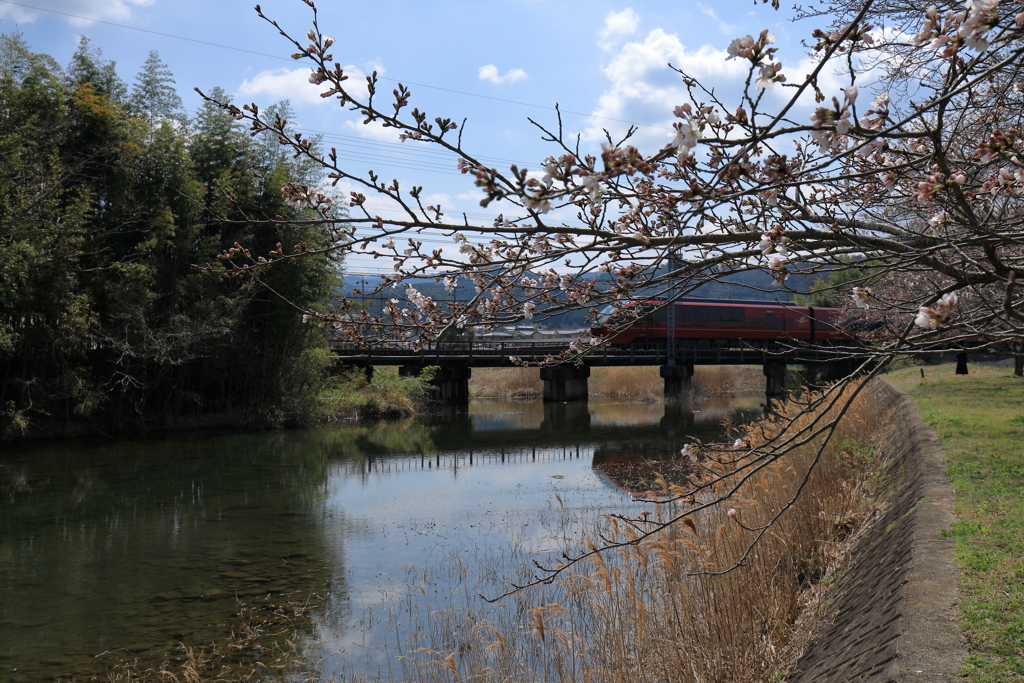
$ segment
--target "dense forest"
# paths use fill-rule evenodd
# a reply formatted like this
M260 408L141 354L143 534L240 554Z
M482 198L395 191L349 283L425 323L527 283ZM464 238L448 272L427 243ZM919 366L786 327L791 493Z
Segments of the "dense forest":
M324 239L317 227L289 221L303 218L303 210L284 203L280 187L287 181L319 185L319 170L284 153L275 138L251 137L230 115L206 103L191 117L184 112L170 71L153 52L130 86L85 38L64 68L48 55L33 53L17 33L0 36L0 337L0 433L7 440L58 422L87 423L106 433L138 431L188 415L234 414L253 424L278 425L302 418L305 403L314 398L328 361L320 331L303 323L298 307L315 306L337 288L340 268L328 258L308 258L264 272L260 280L226 277L216 255L237 242L264 254L278 243L319 245ZM212 95L223 102L228 95L218 90ZM287 117L286 102L276 106Z

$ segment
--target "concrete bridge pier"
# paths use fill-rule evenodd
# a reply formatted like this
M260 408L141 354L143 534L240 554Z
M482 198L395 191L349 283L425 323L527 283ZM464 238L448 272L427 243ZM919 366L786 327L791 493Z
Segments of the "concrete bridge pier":
M785 383L786 367L786 363L766 363L763 367L763 372L766 377L766 398L770 407L772 400L783 400L786 394L784 387Z
M472 369L467 367L452 367L450 368L437 368L432 379L428 391L428 398L448 404L464 404L469 402L469 391L468 382L471 377ZM423 370L421 366L405 365L407 366L399 366L399 375L403 377L419 376Z
M558 366L544 367L540 368L540 376L544 383L543 398L544 402L569 401L581 400L585 402L588 398L588 378L590 374L590 368L586 366L560 365Z
M684 363L680 365L668 365L660 367L660 375L664 380L664 395L665 399L676 399L682 396L684 392L689 386L694 373L694 367L693 363Z

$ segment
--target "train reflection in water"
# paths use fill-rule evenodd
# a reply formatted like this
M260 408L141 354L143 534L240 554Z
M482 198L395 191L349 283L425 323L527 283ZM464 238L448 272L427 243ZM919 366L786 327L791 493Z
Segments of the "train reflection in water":
M764 411L759 407L737 407L734 402L718 402L707 400L691 406L670 403L665 405L665 412L660 421L658 433L625 441L607 440L596 447L593 456L593 469L605 484L639 498L650 491L660 489L659 474L667 483L683 486L688 485L693 471L690 462L680 456L681 447L697 439L707 442L722 439L723 425L739 425L759 417Z

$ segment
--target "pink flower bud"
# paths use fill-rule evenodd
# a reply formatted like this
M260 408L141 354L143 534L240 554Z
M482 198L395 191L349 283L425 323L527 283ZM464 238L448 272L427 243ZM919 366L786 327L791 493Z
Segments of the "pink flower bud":
M738 515L738 511L734 508L730 508L727 513L728 518L736 518Z

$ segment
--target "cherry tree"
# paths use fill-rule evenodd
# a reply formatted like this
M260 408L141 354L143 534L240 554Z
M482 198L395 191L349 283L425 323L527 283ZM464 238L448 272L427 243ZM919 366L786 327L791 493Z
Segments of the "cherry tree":
M331 251L388 259L394 266L378 289L405 291L376 316L358 312L344 299L337 314L307 313L310 322L333 326L355 341L396 340L424 344L455 327L483 328L553 315L568 309L640 311L637 301L671 301L726 275L762 269L783 285L797 266L814 270L856 267L863 275L842 285L853 320L875 319L868 346L846 348L842 352L875 361L899 354L960 348L963 343L992 348L1018 343L1022 335L1022 296L1014 281L1024 270L1024 223L1021 118L1024 113L1024 3L983 0L918 10L897 0L837 0L822 13L804 12L821 23L806 35L811 65L804 74L780 62L772 32L737 37L727 45L728 58L745 64L747 76L737 101L723 101L712 87L677 69L689 97L674 108L674 132L659 149L638 149L631 129L621 140L607 135L600 152L589 153L556 122L533 122L552 151L535 169L489 167L462 144L466 121L422 111L402 83L387 93L374 72L357 88L331 53L336 41L321 29L312 0L303 0L311 9L311 29L294 37L256 8L294 47L293 58L310 66L310 83L362 122L394 129L406 145L428 145L450 153L453 165L484 194L481 204L502 211L494 223L471 223L424 203L424 187L409 187L342 165L334 149L321 159L305 137L287 132L287 120L265 116L257 105L222 105L256 132L273 131L294 153L322 163L328 181L361 187L339 201L327 187L283 186L286 199L315 211L318 220L331 226ZM257 256L238 245L221 256L241 274L303 257L312 250L302 243ZM417 291L410 279L424 277L476 287L471 301L437 302ZM764 458L832 428L836 413L827 421L761 446ZM584 335L560 361L572 360L608 342ZM682 454L731 462L731 445ZM807 410L850 398L851 393L824 391ZM447 236L453 248L436 250L423 244L422 235ZM838 70L845 84L834 92L821 85ZM369 198L392 207L385 216L369 209ZM781 106L770 90L790 96Z
M404 84L382 93L376 73L366 77L364 98L331 54L334 40L321 30L311 1L313 27L299 40L268 19L295 47L293 58L310 64L310 82L361 121L395 129L406 145L431 145L451 153L454 165L485 193L481 205L501 208L494 224L475 224L445 215L439 207L422 204L423 190L343 166L334 151L317 158L307 138L287 132L285 119L264 117L257 104L224 106L258 132L272 131L299 156L314 156L333 184L343 181L363 188L344 198L348 215L340 214L328 189L290 184L281 188L287 200L311 208L333 228L330 250L389 259L395 266L380 288L406 290L375 317L354 315L344 299L337 315L308 314L355 339L402 339L425 344L452 326L491 326L555 314L570 308L624 307L638 298L669 300L731 273L762 269L784 284L795 262L819 268L848 267L851 256L870 276L849 291L851 306L885 312L889 345L934 348L982 335L990 345L1017 339L1021 319L1013 279L1020 266L1020 193L1024 171L1018 152L1022 96L1020 7L970 0L963 9L928 9L917 17L916 32L882 25L898 10L868 2L846 7L845 24L816 29L808 38L814 64L809 74L791 73L777 59L772 33L738 37L728 45L728 57L748 64L748 75L739 102L724 102L710 89L680 70L690 98L675 108L674 132L661 149L639 150L626 139L604 141L600 155L581 153L579 140L565 139L561 125L535 124L554 151L536 169L488 167L462 145L462 122L420 111ZM406 280L426 275L451 287L470 282L478 293L470 302L439 302L422 295ZM222 256L242 271L309 254L307 245L283 246L272 254L252 255L240 245ZM902 67L888 74L902 95L898 100L863 79L873 60L894 56ZM838 92L824 92L818 84L824 72L839 68L850 83ZM775 87L792 95L783 107L769 107L764 94ZM450 237L452 249L424 247L424 234ZM367 209L368 197L393 207L385 216ZM808 120L794 116L811 97L818 105ZM571 209L574 221L550 220L552 209ZM586 353L591 340L584 339L575 352Z

